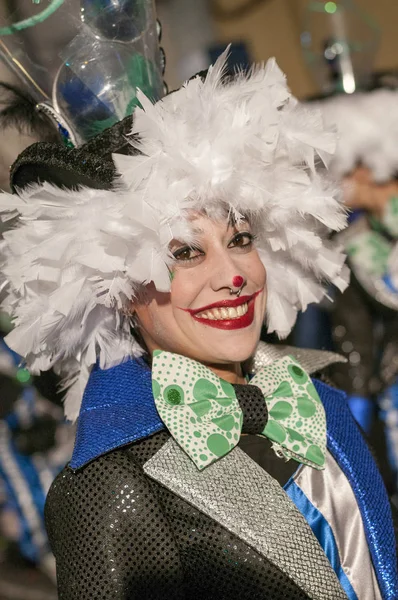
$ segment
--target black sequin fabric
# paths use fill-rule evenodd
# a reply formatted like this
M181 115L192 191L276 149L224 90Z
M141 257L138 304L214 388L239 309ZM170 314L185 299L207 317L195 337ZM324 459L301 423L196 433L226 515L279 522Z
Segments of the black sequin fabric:
M169 523L148 479L144 475L132 452L127 450L118 450L96 460L75 473L67 468L56 479L50 491L46 507L46 519L49 536L57 563L58 594L60 600L107 599L117 600L138 599L185 598L183 573L178 546Z
M309 598L284 573L220 525L160 485L145 476L142 467L170 437L165 431L144 440L114 451L97 459L75 472L68 467L57 477L49 493L46 508L46 521L50 539L57 563L59 600L136 600L180 600L210 600L281 599L303 600Z
M337 296L331 313L333 338L336 351L347 358L347 363L341 363L330 366L330 372L337 386L350 394L371 398L375 398L383 389L392 384L398 373L398 317L396 312L384 307L366 294L352 275L351 284L343 294Z
M261 389L254 385L240 385L236 384L234 387L236 395L243 412L243 422L242 433L247 434L260 434L264 429L268 420L268 412L266 403Z

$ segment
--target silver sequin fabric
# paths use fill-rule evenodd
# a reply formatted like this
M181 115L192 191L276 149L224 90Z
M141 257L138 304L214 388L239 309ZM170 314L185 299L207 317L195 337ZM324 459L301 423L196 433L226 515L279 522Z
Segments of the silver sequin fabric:
M277 345L259 342L250 372L255 373L263 367L271 364L276 360L291 354L309 374L315 373L333 364L348 362L344 356L333 352L299 348L283 345Z
M314 600L348 600L327 558L304 518L287 496L279 484L237 447L228 455L201 472L195 466L174 440L169 440L144 466L144 471L152 478L219 523L277 566Z

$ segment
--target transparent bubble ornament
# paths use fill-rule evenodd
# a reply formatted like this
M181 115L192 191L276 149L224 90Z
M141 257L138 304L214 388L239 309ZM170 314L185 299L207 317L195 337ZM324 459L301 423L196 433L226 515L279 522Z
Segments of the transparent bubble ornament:
M37 0L26 5L20 0L16 0L14 12L0 22L0 57L30 89L38 103L39 108L52 116L58 125L67 145L78 145L132 113L137 103L137 91L139 87L150 98L159 99L164 93L164 83L162 79L165 64L159 47L158 31L153 0L50 0ZM29 47L32 28L35 36L41 43L36 45L33 61ZM17 21L16 17L20 13L19 2L24 15L29 14L28 18Z
M123 42L131 42L141 37L153 20L152 5L145 0L81 0L81 20L89 26L105 39Z
M349 94L366 85L371 75L375 56L379 45L380 35L379 28L372 18L361 9L351 0L323 0L309 2L305 9L303 29L301 36L301 42L306 60L319 86L324 93L344 92Z
M21 82L29 88L30 92L38 102L50 100L53 77L60 64L60 60L56 52L41 52L43 42L52 46L54 31L58 32L59 44L70 42L76 32L76 26L72 21L78 16L73 14L76 3L72 0L57 0L29 2L22 0L14 0L7 11L2 11L0 17L0 59ZM40 40L40 44L31 45L34 39Z
M141 90L152 99L159 99L163 93L162 73L155 14L152 0L117 0L111 1L83 0L81 4L81 14L82 26L79 33L63 53L64 62L55 79L53 94L53 104L56 110L64 115L73 128L80 141L85 141L132 113L137 103L137 89Z

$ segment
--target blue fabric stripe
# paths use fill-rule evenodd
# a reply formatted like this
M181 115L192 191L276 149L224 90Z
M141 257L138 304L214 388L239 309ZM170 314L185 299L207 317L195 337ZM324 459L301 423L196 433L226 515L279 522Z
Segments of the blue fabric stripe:
M367 540L380 589L384 600L398 600L398 582L396 549L393 524L390 505L383 481L373 458L349 409L345 394L315 379L314 384L323 403L327 417L327 436L328 448L348 480L355 495L361 514Z
M370 399L365 397L353 395L348 397L348 401L349 407L355 419L359 424L365 432L366 434L370 433L372 427L374 416L374 402Z
M28 488L31 500L36 508L39 521L39 525L43 535L43 542L44 546L37 546L32 536L32 524L27 520L22 508L20 495L15 487L12 478L5 467L3 457L0 455L0 477L4 482L7 488L8 504L17 511L20 521L21 529L19 543L22 552L26 557L35 562L40 560L41 556L49 551L45 530L44 521L44 507L46 496L42 486L38 472L30 457L21 455L16 449L12 439L7 442L9 452L13 457L18 474L24 481L27 488Z
M341 565L340 559L337 546L332 528L322 514L310 501L298 485L294 481L292 477L284 487L285 491L303 515L307 521L322 547L346 594L349 600L359 600L354 590Z
M382 278L384 282L391 292L397 293L398 291L393 282L390 274L386 273Z
M16 367L20 365L22 360L20 356L11 349L6 343L3 338L0 338L0 349L4 351L11 355L11 356Z
M380 417L384 423L387 446L388 456L389 461L394 473L398 473L398 456L397 449L398 427L398 378L395 382L382 393L379 398L379 405L381 409L380 413Z

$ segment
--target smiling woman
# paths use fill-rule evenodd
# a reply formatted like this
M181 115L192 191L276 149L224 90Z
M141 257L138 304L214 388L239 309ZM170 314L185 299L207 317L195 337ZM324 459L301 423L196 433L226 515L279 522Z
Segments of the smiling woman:
M16 321L8 341L34 372L54 366L67 377L66 415L78 421L73 458L50 489L46 507L47 527L56 559L59 596L66 600L205 600L302 599L321 600L392 600L398 596L395 542L389 501L373 459L347 407L343 393L311 377L340 358L328 353L275 347L258 342L263 321L282 337L290 331L298 311L323 298L326 282L345 288L344 256L326 240L328 231L344 228L346 216L322 167L334 145L334 136L324 129L318 114L298 106L274 61L254 69L250 75L225 75L225 54L213 67L155 105L141 94L131 133L132 154L113 156L119 175L111 191L103 183L97 143L66 153L48 147L25 152L14 169L32 162L48 183L20 191L20 198L0 196L1 218L15 217L17 226L7 234L5 274L8 280L5 305ZM68 191L72 183L80 172L86 187Z

